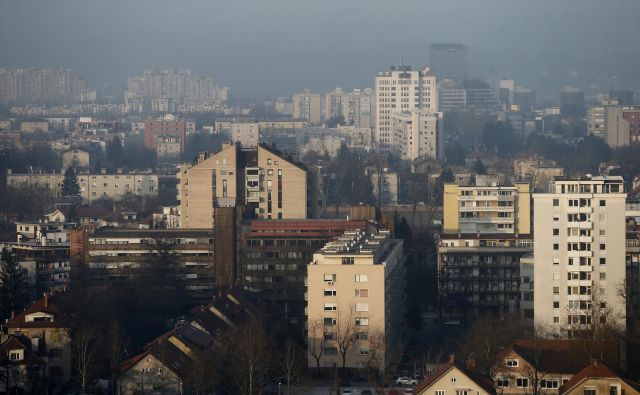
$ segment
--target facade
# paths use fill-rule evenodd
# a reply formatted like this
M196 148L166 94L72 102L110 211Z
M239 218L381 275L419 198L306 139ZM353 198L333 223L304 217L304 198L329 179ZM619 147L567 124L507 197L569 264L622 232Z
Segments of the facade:
M444 79L463 80L468 78L468 49L462 44L431 44L430 49L430 60L431 66L434 72L439 78Z
M564 395L590 395L607 393L611 395L623 394L628 395L636 395L640 394L637 383L632 382L624 379L607 366L598 360L594 360L560 388L559 394Z
M293 118L306 120L312 124L319 124L321 121L321 95L313 93L309 90L304 90L303 92L293 95L292 99L293 111Z
M560 336L570 336L574 333L588 328L594 319L606 319L608 323L624 328L625 303L617 290L625 280L625 194L622 177L592 177L557 178L549 193L534 194L534 258L535 262L534 289L534 317L536 329Z
M325 120L335 117L343 117L345 125L361 128L371 128L373 122L372 120L373 110L372 106L373 102L373 90L369 88L361 89L355 89L351 92L344 91L340 88L337 88L333 91L325 94L324 113Z
M233 142L239 143L242 148L256 148L259 142L259 126L257 122L234 122L231 126L231 138Z
M462 362L457 360L455 355L451 355L449 361L441 366L413 389L413 394L420 395L428 395L432 394L441 395L453 394L460 395L468 394L485 395L492 395L496 393L490 377L485 376L476 371L475 361L471 360Z
M174 137L176 141L180 144L180 153L184 152L184 150L186 139L186 122L183 120L178 120L171 116L166 116L162 118L155 120L150 119L145 121L144 128L144 144L146 148L156 149L158 143L164 140L158 140L158 137L165 138L168 136Z
M318 348L322 341L311 336L324 336L327 341L319 363L321 367L341 367L343 362L338 344L350 343L351 347L343 348L345 352L345 368L365 368L371 356L375 356L378 369L384 370L385 360L384 349L373 349L379 346L377 340L396 345L402 332L405 281L403 241L391 239L389 231L380 231L372 234L354 230L345 232L342 236L326 244L321 250L314 254L312 263L308 266L307 279L307 320L309 341ZM316 360L309 354L309 367L316 367Z
M58 304L59 295L55 294L51 295L47 294L36 301L25 310L1 325L4 333L16 336L23 336L31 340L31 344L35 344L43 348L47 356L46 370L44 373L48 379L49 383L61 385L68 382L71 378L72 363L71 340L69 334L70 327L62 313Z
M181 228L211 228L213 223L214 207L246 205L250 216L266 219L285 219L289 218L302 219L307 217L307 197L311 197L311 192L307 190L307 171L300 165L276 150L261 144L254 150L240 150L236 144L223 145L222 150L208 157L203 153L195 164L184 164L180 166L178 192L178 198L180 202Z
M90 283L98 290L103 283L117 280L141 268L155 256L162 254L171 254L179 264L178 271L184 275L186 295L195 302L209 301L215 289L214 255L213 246L214 235L212 229L191 229L187 230L175 229L134 230L101 228L92 233L81 230L74 231L70 245L73 260L76 265L84 266Z
M88 168L90 164L90 156L88 152L81 150L77 149L73 149L64 152L62 156L62 170L63 174L67 168L72 166L76 168Z
M24 133L32 133L37 131L48 132L49 130L49 126L48 122L44 121L22 121L20 124L20 131Z
M336 237L348 230L358 229L363 232L370 229L369 221L321 220L308 219L303 221L295 220L254 220L244 225L241 234L239 263L240 281L247 293L255 295L263 302L272 303L284 319L292 324L302 324L304 320L305 295L306 291L305 282L308 265L314 253L324 246L331 238Z
M563 116L576 116L580 117L584 116L586 112L585 101L585 93L578 89L570 87L564 87L561 92L561 104L560 111Z
M44 390L44 385L46 378L46 354L38 341L32 344L32 340L22 335L15 335L1 336L3 339L0 343L0 370L4 376L0 383L0 392L7 394L24 392L29 393L37 393Z
M496 95L495 89L482 80L475 79L473 80L442 80L438 82L438 88L439 110L444 112L455 111L472 111L476 113L490 113L494 111L498 108L498 101Z
M395 206L398 202L398 188L399 186L398 173L394 172L390 172L385 169L380 175L376 170L372 171L370 176L373 189L373 194L377 201L383 206Z
M534 191L538 191L543 192L548 190L550 184L554 181L555 177L560 177L564 176L564 168L557 165L555 161L534 156L532 157L518 158L513 160L514 172L515 178L519 181L526 181L530 183Z
M228 88L222 87L216 85L213 77L197 77L192 75L190 70L184 69L177 70L145 70L142 75L132 77L128 79L127 88L127 94L131 97L154 98L168 98L185 102L212 102L218 104L224 103L228 98Z
M128 194L132 194L142 196L155 196L158 192L158 176L149 172L138 172L107 174L105 173L98 174L78 173L77 177L80 188L80 193L84 202L91 202L101 198L105 198L118 199ZM14 174L9 171L6 177L6 186L16 188L23 187L30 187L49 188L56 196L61 193L62 186L64 179L64 173L44 173Z
M87 83L73 74L71 70L67 69L0 69L0 101L7 102L30 103L61 103L80 102L82 98L94 96L95 92L91 95L87 88Z
M419 110L430 112L438 112L438 92L436 86L436 78L428 67L421 70L412 70L410 66L392 67L390 71L378 73L375 82L375 141L382 151L388 151L393 148L392 114L406 111Z
M444 215L443 234L517 234L526 235L531 233L531 196L529 183L517 183L512 186L501 186L496 183L483 186L461 186L457 184L445 184L443 205Z
M590 107L588 111L588 133L601 138L612 148L619 148L640 142L640 106L627 106L619 105L617 100L606 100L599 106Z
M272 129L277 129L290 130L303 128L309 126L309 121L302 119L287 119L263 120L259 120L251 118L233 118L229 119L216 119L214 122L214 132L219 133L222 131L230 131L233 123L244 122L257 122L259 130Z
M423 111L413 110L411 111L391 114L391 124L393 139L393 147L400 152L402 159L414 161L413 160L424 156L439 160L444 159L444 133L443 129L444 125L443 113L430 113Z
M519 314L521 298L521 259L532 252L533 241L530 235L497 234L493 235L453 235L441 234L438 241L438 278L441 312L444 318L457 320L474 319L486 313L503 314L501 313Z

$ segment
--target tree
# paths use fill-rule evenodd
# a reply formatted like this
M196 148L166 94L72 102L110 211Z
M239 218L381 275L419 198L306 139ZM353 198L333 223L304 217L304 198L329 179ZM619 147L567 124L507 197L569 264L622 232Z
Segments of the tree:
M287 339L285 342L280 360L281 366L281 370L286 381L287 395L290 393L291 385L293 381L297 380L300 376L303 368L306 364L303 353L299 345L291 339Z
M324 330L324 325L321 319L308 322L306 337L305 335L307 353L316 361L316 368L315 372L317 378L320 373L320 360L324 352L328 339L325 335Z
M62 196L65 197L74 197L72 198L80 197L80 186L76 174L74 167L68 167L65 172L64 178L62 186Z
M473 172L476 174L486 174L487 170L485 166L481 160L477 159L474 164L473 167Z
M2 318L9 318L12 312L21 312L25 305L25 280L24 275L14 255L10 253L7 249L3 249L0 264L0 297Z
M78 327L77 331L72 334L72 344L75 368L77 376L77 382L82 394L87 394L91 387L97 368L96 363L98 358L99 327L93 323L84 323Z
M346 358L348 351L358 342L357 333L358 328L355 323L355 319L353 315L354 307L351 307L346 314L339 314L342 312L339 312L336 322L334 336L337 349L340 354L342 362L341 369L343 373L346 369Z

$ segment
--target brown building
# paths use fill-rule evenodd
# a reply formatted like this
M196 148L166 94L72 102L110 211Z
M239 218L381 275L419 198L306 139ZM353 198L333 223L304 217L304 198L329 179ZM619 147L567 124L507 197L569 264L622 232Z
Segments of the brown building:
M7 335L0 345L0 371L5 376L0 382L0 393L21 393L21 391L28 393L37 393L44 390L43 386L46 375L46 354L43 347L37 342L32 343L32 340L22 335Z
M276 310L284 319L293 324L302 323L304 315L307 267L312 260L313 254L324 246L331 238L336 237L348 230L356 230L365 231L373 227L372 223L365 220L255 220L244 224L240 237L239 277L245 291L258 297L262 302L273 303Z
M146 148L156 149L158 143L166 140L171 139L180 144L180 153L184 152L186 136L186 122L183 120L178 120L173 117L166 117L156 120L150 119L146 120L144 124L144 144Z

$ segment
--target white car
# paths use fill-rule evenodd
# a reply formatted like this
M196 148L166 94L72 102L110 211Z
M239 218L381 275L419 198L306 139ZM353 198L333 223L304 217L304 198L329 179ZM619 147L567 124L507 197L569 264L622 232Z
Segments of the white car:
M398 377L396 380L396 385L417 385L417 380L413 378L407 377Z

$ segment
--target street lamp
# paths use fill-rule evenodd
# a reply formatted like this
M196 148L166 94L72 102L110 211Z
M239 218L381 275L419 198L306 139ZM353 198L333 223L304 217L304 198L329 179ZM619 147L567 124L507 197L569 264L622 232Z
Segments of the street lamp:
M278 395L281 395L281 383L279 380L278 385Z

